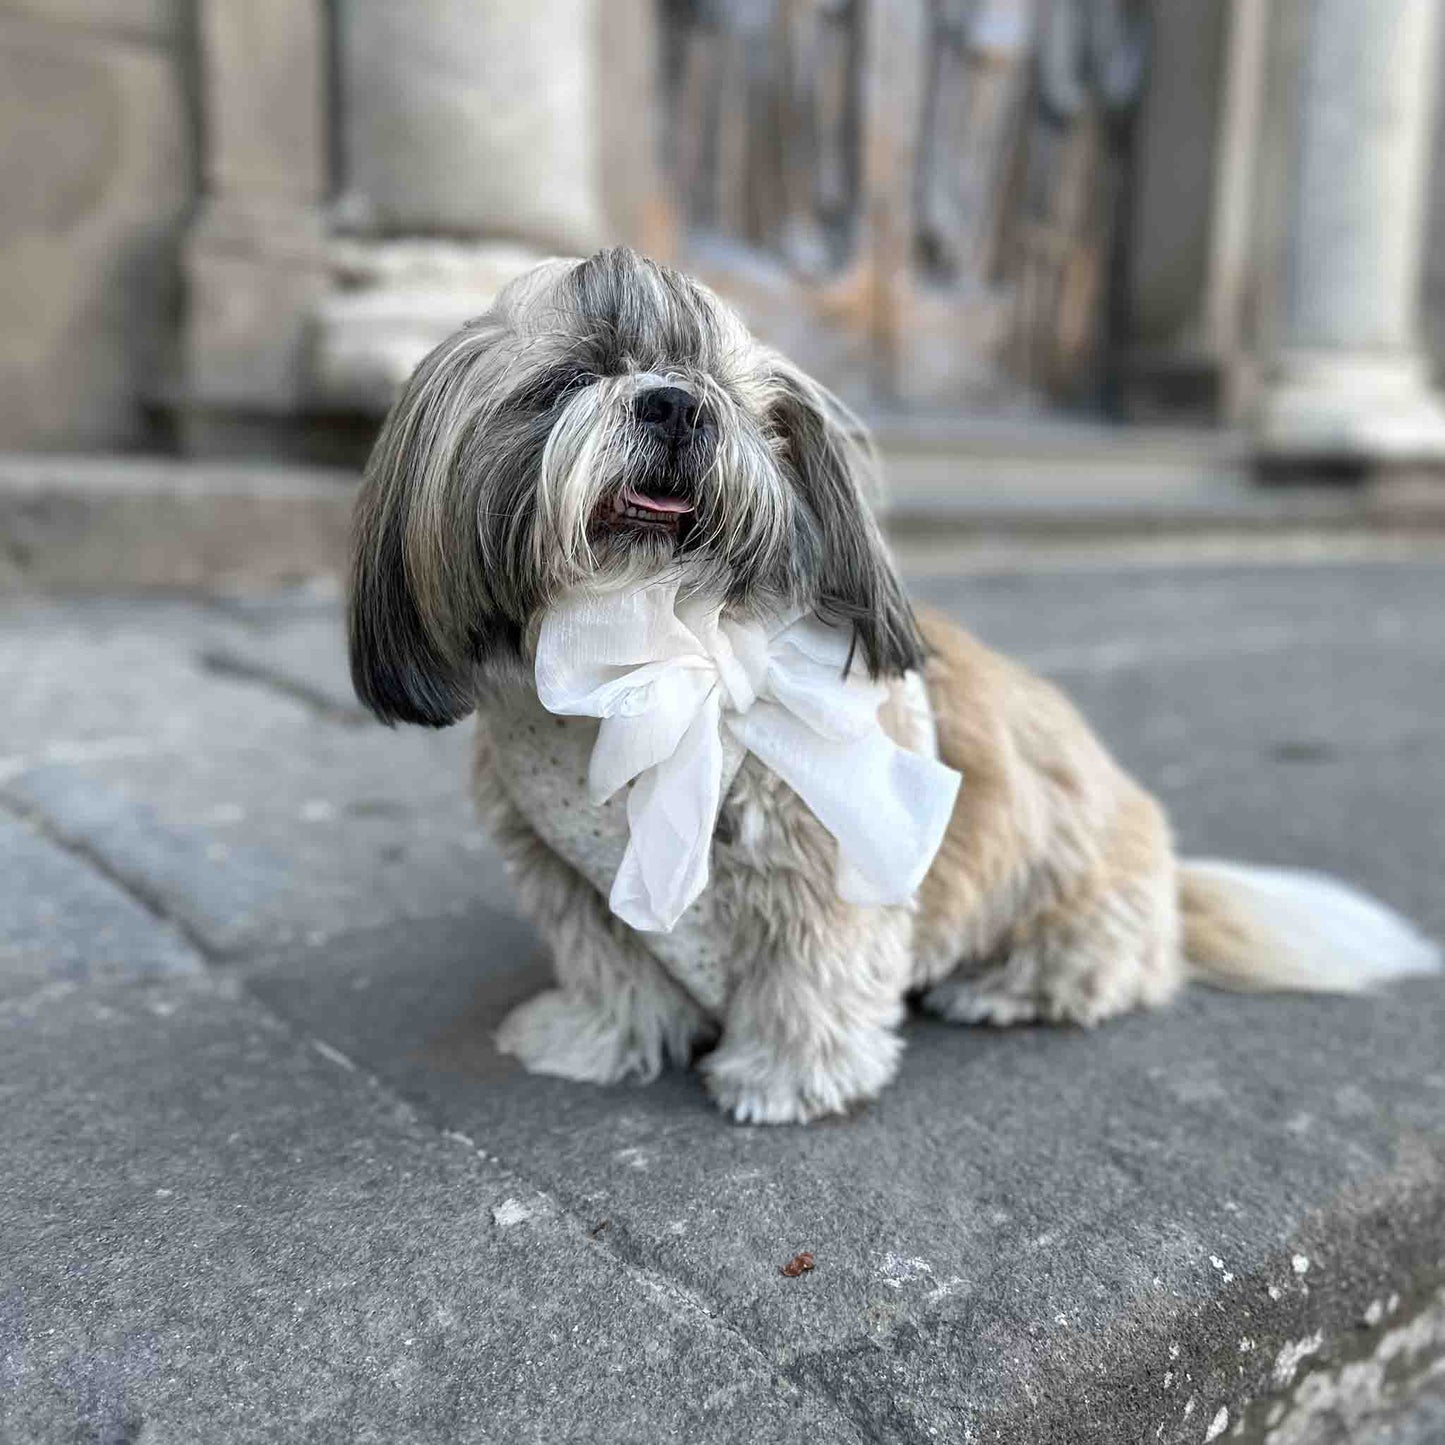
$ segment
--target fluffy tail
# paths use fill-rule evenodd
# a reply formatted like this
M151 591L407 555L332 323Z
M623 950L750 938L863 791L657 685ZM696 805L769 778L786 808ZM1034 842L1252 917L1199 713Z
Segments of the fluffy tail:
M1218 987L1243 991L1287 990L1343 993L1358 992L1393 978L1436 970L1441 961L1439 948L1420 934L1408 920L1372 898L1322 874L1190 859L1182 865L1180 894L1185 952L1193 979Z

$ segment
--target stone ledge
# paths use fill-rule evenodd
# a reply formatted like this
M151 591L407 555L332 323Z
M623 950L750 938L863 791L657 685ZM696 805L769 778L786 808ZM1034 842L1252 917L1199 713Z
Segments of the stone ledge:
M885 425L879 439L890 487L881 509L903 556L923 565L986 566L1004 555L1016 563L1027 550L1071 543L1118 548L1121 561L1136 542L1205 547L1217 561L1231 553L1311 554L1313 538L1334 537L1349 555L1350 538L1365 552L1428 548L1445 535L1445 488L1419 476L1391 476L1370 487L1317 486L1259 487L1216 465L1219 457L1187 433L1110 443L1099 428L1068 428L1029 446L1017 430L921 433L907 440ZM155 457L0 454L0 590L256 589L345 571L356 470L265 462L187 461Z
M261 464L188 463L152 458L0 455L0 589L103 591L118 589L268 587L322 574L339 575L346 565L354 473Z

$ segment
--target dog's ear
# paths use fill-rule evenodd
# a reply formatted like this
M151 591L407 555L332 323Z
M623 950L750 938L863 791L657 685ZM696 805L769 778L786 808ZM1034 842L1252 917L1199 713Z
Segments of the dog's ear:
M876 489L876 473L864 426L836 397L790 363L775 357L770 375L771 421L778 434L804 508L803 524L813 535L800 537L800 545L808 552L818 612L827 620L850 627L872 677L897 675L921 666L923 651L917 624L869 502Z
M418 367L386 419L367 466L356 505L349 595L349 640L352 681L360 700L385 723L410 722L441 728L451 724L474 709L477 668L496 650L516 651L520 632L499 615L484 582L477 517L477 477L466 475L486 396L480 370L492 339L484 323L472 325L441 344Z

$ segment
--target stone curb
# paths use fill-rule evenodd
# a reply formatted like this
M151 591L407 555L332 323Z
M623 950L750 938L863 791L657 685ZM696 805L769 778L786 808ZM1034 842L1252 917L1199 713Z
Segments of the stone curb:
M271 587L322 574L337 574L345 567L355 475L350 472L263 464L196 464L155 458L0 456L0 590L85 591Z
M898 442L885 431L880 443L890 487L881 509L905 559L920 546L971 568L969 548L981 542L1027 549L1059 542L1204 544L1222 539L1263 540L1290 549L1302 535L1360 539L1367 545L1407 537L1421 542L1445 536L1445 488L1432 480L1400 476L1357 487L1313 485L1261 488L1203 455L1130 443L1111 455L1095 444L1075 462L1053 445L1012 452L1000 444ZM261 589L344 572L356 475L352 470L269 463L195 462L153 457L0 455L0 591L97 592L159 589L224 591Z

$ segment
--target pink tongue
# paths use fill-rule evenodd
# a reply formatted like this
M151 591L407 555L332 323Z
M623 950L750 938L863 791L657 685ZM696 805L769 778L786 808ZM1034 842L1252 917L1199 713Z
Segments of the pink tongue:
M671 514L683 514L694 510L694 505L680 498L669 496L658 496L637 493L631 487L624 487L622 495L627 503L649 510Z

